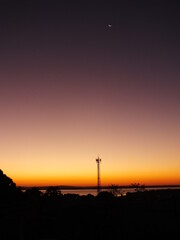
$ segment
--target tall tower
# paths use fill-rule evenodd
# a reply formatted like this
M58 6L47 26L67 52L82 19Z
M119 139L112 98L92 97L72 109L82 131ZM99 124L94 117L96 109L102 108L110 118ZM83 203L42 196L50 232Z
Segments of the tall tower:
M101 192L100 191L100 165L101 159L99 157L96 159L97 165L97 193Z

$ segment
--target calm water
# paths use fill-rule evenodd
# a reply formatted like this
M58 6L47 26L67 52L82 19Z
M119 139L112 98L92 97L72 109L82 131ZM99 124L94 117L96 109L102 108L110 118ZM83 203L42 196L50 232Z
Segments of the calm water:
M96 196L97 194L97 190L95 189L69 189L67 190L61 190L61 193L64 194L77 194L81 196L90 194ZM144 189L146 190L152 190L169 189L180 189L180 187L154 187L148 188L148 187ZM121 190L121 194L126 195L127 192L135 192L135 189L133 188L122 188ZM100 191L110 191L110 189L103 189ZM47 191L45 190L40 190L44 193Z

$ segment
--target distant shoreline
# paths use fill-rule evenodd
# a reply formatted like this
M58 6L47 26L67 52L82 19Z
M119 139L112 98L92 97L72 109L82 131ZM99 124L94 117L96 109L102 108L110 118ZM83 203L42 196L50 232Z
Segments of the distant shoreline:
M40 190L45 190L50 187L56 187L61 190L81 190L86 189L90 190L93 189L97 189L97 186L67 186L61 185L63 186L54 185L51 185L47 186L16 186L19 187L23 190L29 189L32 188L38 188ZM144 187L145 189L150 188L180 188L180 185L144 185ZM133 189L136 187L129 185L114 185L119 189ZM101 186L101 190L107 189L111 189L113 187L109 185L107 186Z

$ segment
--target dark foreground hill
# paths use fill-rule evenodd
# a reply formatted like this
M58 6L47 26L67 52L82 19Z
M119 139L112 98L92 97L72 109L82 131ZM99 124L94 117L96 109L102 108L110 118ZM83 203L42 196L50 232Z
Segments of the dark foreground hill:
M48 189L47 193L43 195L36 189L30 189L23 193L14 186L11 200L7 194L8 200L6 202L6 196L0 197L0 239L23 239L27 240L38 239L68 239L66 240L81 239L93 240L100 239L179 239L180 233L180 190L161 190L130 193L123 197L115 197L110 193L106 192L102 192L96 197L91 195L83 196L67 194L63 195L55 188Z

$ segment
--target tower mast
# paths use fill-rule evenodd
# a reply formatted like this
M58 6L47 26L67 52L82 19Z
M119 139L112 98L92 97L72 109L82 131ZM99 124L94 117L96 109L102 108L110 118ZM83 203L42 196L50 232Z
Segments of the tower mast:
M97 165L97 193L101 192L100 191L100 165L101 159L99 157L96 159Z

